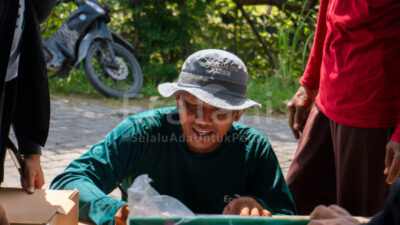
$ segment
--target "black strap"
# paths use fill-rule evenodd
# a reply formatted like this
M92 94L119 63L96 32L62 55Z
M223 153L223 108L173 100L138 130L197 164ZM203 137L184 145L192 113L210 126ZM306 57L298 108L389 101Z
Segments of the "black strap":
M7 141L6 144L7 148L11 150L10 153L13 160L15 159L19 162L14 162L15 164L18 163L20 167L19 169L17 165L16 166L22 178L24 175L24 161L22 157L14 143L11 141L9 137L7 137Z

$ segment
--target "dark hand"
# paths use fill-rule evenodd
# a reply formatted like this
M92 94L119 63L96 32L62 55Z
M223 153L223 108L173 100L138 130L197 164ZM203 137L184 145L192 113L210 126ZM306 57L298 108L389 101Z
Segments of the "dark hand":
M308 225L358 225L359 221L355 219L344 209L336 205L332 205L328 207L320 205L316 207L310 215L311 219L316 219L308 223Z
M388 175L386 181L388 184L392 184L399 176L400 178L400 143L392 141L389 141L389 142L386 146L385 169L384 174Z
M125 204L118 210L114 217L115 223L113 224L118 225L126 225L126 223L130 210L130 208Z
M31 194L33 193L35 188L38 189L43 188L41 187L45 184L43 172L40 163L40 155L38 154L33 154L29 155L26 155L24 159L25 168L24 169L24 176L21 180L21 184L23 188L27 191L27 193Z
M313 90L308 89L303 86L300 86L298 90L291 100L287 105L287 108L289 116L289 125L295 138L298 139L300 138L300 131L304 125L307 118L313 102L315 97L315 91Z
M254 199L250 197L241 197L233 200L224 208L223 213L224 214L248 215L255 216L271 216L271 213L267 210L263 209L263 207Z

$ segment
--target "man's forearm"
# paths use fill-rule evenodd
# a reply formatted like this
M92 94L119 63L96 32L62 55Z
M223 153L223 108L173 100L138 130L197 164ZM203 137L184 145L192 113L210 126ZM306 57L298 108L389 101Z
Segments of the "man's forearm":
M106 194L87 177L82 175L79 175L73 172L64 172L58 176L54 179L51 185L51 189L56 189L69 190L78 189L80 197L79 202L80 207L79 214L79 219L96 223L97 224L108 224L112 225L114 222L114 217L118 210L122 205L126 204L126 202L106 195Z

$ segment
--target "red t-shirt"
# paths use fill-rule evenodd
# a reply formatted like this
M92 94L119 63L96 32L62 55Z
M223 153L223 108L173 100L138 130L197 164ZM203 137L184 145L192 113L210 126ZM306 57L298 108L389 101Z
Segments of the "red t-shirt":
M365 128L396 127L392 140L400 143L400 0L321 0L315 38L308 64L300 83L308 88L319 89L316 102L320 110L329 118L338 123L350 126Z

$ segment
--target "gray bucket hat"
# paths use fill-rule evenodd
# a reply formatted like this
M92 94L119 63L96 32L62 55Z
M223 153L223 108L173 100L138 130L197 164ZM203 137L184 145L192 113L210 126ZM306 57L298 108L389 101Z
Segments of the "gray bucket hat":
M165 97L169 97L180 91L186 91L193 95L202 101L213 106L229 110L239 110L251 107L261 109L261 104L246 98L248 74L246 66L240 58L229 52L216 49L207 49L196 52L188 57L184 63L177 83L163 83L158 86L158 90L161 95Z

